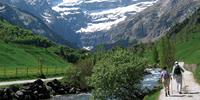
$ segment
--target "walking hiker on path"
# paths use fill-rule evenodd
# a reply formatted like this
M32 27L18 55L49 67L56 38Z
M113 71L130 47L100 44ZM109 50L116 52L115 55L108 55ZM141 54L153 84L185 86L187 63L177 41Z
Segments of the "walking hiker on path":
M170 90L170 86L169 88L170 84L170 74L167 70L167 67L164 67L161 73L161 81L164 87L165 91L165 96L170 96L170 91L169 93Z
M173 65L172 75L174 80L175 78L177 85L177 91L180 93L178 94L182 94L182 80L183 78L182 73L184 72L183 68L179 65L177 61L176 61L174 67Z

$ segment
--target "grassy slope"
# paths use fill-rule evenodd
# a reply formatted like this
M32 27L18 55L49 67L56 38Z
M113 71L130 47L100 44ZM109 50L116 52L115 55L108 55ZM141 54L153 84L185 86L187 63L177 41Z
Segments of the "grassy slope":
M176 55L177 59L186 62L184 63L192 64L196 64L198 65L197 68L194 73L194 76L200 84L200 81L200 48L200 9L194 13L190 18L186 19L183 23L179 24L172 29L169 33L169 37L171 34L171 39L176 42Z
M41 59L41 63L45 66L66 66L69 64L60 57L55 54L53 49L48 49L50 48L54 48L58 50L59 52L59 50L58 46L55 46L55 44L44 37L43 36L35 35L29 30L24 29L17 26L15 26L0 18L0 67L34 67L39 65L38 61Z
M47 50L43 48L39 48L34 46L25 46L9 43L9 44L2 42L0 42L0 67L34 67L38 66L38 60L39 58L42 59L42 64L45 66L58 66L63 67L69 65L62 58L58 56L53 52L52 51L47 49Z
M193 64L200 64L200 59L199 61L200 55L200 25L196 25L194 26L190 26L190 28L191 28L196 31L195 33L191 33L190 30L185 30L189 27L184 28L184 29L182 29L187 31L181 31L177 34L179 35L180 34L188 34L188 36L187 40L183 41L181 41L177 42L176 47L176 56L177 58L182 60L186 62L186 63ZM199 28L196 28L197 27Z
M14 79L15 79L36 78L39 72L40 71L38 66L42 64L43 66L43 71L45 75L50 76L60 75L64 73L66 66L67 68L70 64L60 56L59 56L54 52L59 52L60 48L50 41L44 37L38 35L34 35L31 31L12 25L6 21L2 19L0 19L0 81Z

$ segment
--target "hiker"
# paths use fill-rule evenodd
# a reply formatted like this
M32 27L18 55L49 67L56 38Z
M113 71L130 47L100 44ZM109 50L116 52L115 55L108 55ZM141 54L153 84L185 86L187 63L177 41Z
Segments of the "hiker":
M170 74L167 70L167 67L164 67L161 73L161 81L163 85L165 90L165 94L166 96L170 96L170 91L169 93L170 87Z
M177 85L177 91L180 93L178 94L182 94L182 76L183 78L182 73L184 72L183 68L179 65L177 61L176 61L174 67L173 65L172 75L174 80L175 78Z

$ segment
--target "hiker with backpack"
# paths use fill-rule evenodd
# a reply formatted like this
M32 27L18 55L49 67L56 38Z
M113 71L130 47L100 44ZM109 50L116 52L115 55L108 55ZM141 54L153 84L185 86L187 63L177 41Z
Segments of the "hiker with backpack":
M164 67L161 73L161 81L163 85L165 90L165 94L166 96L170 96L170 91L169 93L170 89L170 77L171 79L170 73L167 71L167 67Z
M182 77L183 79L182 73L184 72L183 68L179 65L177 61L176 61L174 67L173 65L172 75L174 80L175 78L177 85L177 92L178 90L179 94L182 94L181 90L182 92Z

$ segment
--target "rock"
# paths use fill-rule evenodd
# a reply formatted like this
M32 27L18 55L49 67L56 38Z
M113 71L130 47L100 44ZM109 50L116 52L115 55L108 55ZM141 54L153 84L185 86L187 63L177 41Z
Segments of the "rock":
M41 79L39 79L35 81L34 84L41 85L45 84L44 83Z
M11 99L10 99L8 95L4 94L2 98L2 100L13 100Z
M65 90L64 85L60 84L62 83L56 79L52 81L47 83L47 86L51 87L53 91L57 94L60 94L61 95L66 93L68 91Z
M13 98L12 94L12 90L9 88L5 88L3 91L3 98L1 99L6 100L12 100Z
M30 96L32 95L25 95L24 98L24 100L32 100L34 99Z
M58 91L57 90L58 94L65 94L65 90L62 88L61 87Z
M23 94L24 95L22 91L17 91L15 94L15 98L19 100L23 98Z
M3 93L4 89L0 89L0 96L3 96L4 92Z
M53 86L53 82L49 82L48 81L47 86L52 87Z
M17 92L19 89L19 87L14 85L10 86L10 88L13 92Z
M81 90L82 89L77 88L76 90L76 94L79 94Z
M52 91L52 87L48 86L47 85L47 89L49 92Z
M70 94L75 94L76 92L76 88L74 87L72 87L69 91Z

